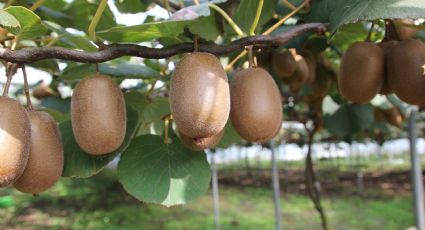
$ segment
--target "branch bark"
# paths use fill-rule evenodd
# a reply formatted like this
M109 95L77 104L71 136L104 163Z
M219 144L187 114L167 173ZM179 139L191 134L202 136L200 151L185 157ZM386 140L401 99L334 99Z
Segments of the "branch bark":
M153 48L132 44L114 44L106 46L99 51L95 52L87 52L59 47L50 47L24 48L20 50L14 51L4 48L0 48L0 59L14 63L30 63L45 59L58 59L86 63L99 63L111 60L124 56L132 56L153 59L158 59L167 58L182 53L193 52L194 48L193 43L182 43L173 46L162 48ZM321 23L307 23L299 25L288 31L275 36L262 36L264 35L246 37L241 39L236 40L227 45L209 44L199 44L199 51L204 52L208 52L220 56L226 55L232 52L242 50L245 46L252 45L257 48L266 47L277 47L285 44L296 37L304 33L311 31L322 33L326 30L326 25Z

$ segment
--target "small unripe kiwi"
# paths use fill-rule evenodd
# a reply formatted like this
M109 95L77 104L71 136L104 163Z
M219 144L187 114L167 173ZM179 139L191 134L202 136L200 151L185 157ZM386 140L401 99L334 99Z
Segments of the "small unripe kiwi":
M343 56L341 61L340 72L338 80L339 89L342 96L355 103L367 103L375 97L382 87L384 72L384 53L378 45L370 42L357 42L350 46L350 47Z
M108 76L97 75L90 76L80 81L75 88L72 96L71 105L71 117L73 133L78 144L83 150L92 155L102 155L110 153L118 149L124 141L126 129L126 108L123 94L117 84Z
M170 87L170 103L172 115L178 130L192 138L203 138L212 136L218 134L224 127L228 119L230 111L230 94L227 76L218 58L212 54L199 52L195 52L184 56L177 65L171 80Z
M412 39L415 35L418 29L407 26L405 25L415 25L414 20L412 19L407 18L405 19L399 19L393 20L393 23L398 36L399 40L405 40Z
M60 178L62 173L64 162L63 147L59 129L57 123L50 115L45 112L39 111L29 111L29 117L31 125L31 142L29 159L24 172L20 178L14 183L14 187L18 190L22 192L36 194L43 192L52 187Z
M22 174L27 164L29 154L31 133L30 130L30 123L28 115L24 107L16 100L5 97L0 97L0 187L5 187L15 182Z
M293 54L288 50L285 51L275 52L272 53L272 69L273 71L276 75L277 76L282 79L291 77L294 74L298 67L297 62L294 57L294 54Z
M207 149L212 148L217 145L220 141L224 133L224 129L217 134L209 137L203 138L192 138L188 136L181 132L179 132L179 135L180 139L185 146L192 150L197 151L201 151Z
M273 138L278 132L280 130L283 117L282 114L282 104L279 90L273 79L268 72L260 68L250 68L237 72L231 84L231 99L232 103L231 114L231 120L235 129L240 136L246 140L253 142L265 142Z
M388 63L387 67L388 69L389 85L394 92L399 98L407 103L417 105L423 105L425 102L425 76L424 72L425 58L425 46L420 40L407 40L405 41L398 42L391 51L387 59Z

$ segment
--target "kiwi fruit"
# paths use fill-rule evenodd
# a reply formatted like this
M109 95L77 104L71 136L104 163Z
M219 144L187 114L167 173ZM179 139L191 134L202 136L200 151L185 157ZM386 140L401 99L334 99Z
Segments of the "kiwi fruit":
M217 134L209 137L203 138L192 138L188 136L181 132L179 132L179 135L180 139L185 146L194 151L201 151L207 149L212 148L217 145L220 141L224 133L224 129Z
M73 133L78 144L83 150L92 155L102 155L113 152L119 148L124 141L126 130L126 108L123 94L117 84L108 76L96 74L88 77L80 81L75 88L71 100L71 117Z
M299 53L302 55L304 59L307 64L309 71L308 77L306 81L307 83L311 83L315 80L316 76L316 65L317 65L315 56L314 55L311 51L307 50L303 50L303 51Z
M170 84L170 90L169 94L171 110L177 129L191 138L203 138L210 137L219 133L224 127L228 119L230 111L230 94L227 76L218 58L212 54L201 52L196 52L184 56L177 65L172 77Z
M272 53L269 49L259 49L261 50L257 50L255 54L257 62L257 65L262 68L266 69L270 67L271 63Z
M294 74L298 67L297 62L294 57L294 54L293 54L288 50L285 51L275 52L272 53L272 59L271 57L272 63L272 69L273 71L276 75L277 76L282 79L291 77Z
M378 44L382 49L384 52L385 61L384 64L385 65L384 72L384 78L383 83L380 90L379 94L385 95L392 94L393 92L393 91L389 85L388 72L388 66L387 68L388 63L387 61L389 53L390 53L392 48L397 44L397 41L393 40L389 41L387 41L379 43Z
M345 98L355 103L361 103L359 104L367 103L375 97L380 90L383 83L384 69L384 52L379 46L371 42L357 42L350 46L343 56L341 61L339 78L338 79L338 84L340 92Z
M280 130L283 118L282 111L282 104L279 89L271 76L268 72L261 68L250 68L237 72L234 77L231 84L231 104L232 106L230 116L234 127L237 133L247 141L263 143L273 138Z
M50 96L54 96L54 92L53 91L46 83L42 82L42 83L33 89L32 95L39 100L43 99Z
M26 193L38 194L52 187L60 178L62 173L64 162L64 156L62 143L59 129L56 122L48 113L41 111L28 111L31 127L31 134L29 159L23 174L14 184L15 188L20 191Z
M420 40L407 40L398 42L391 50L387 59L387 70L390 87L399 98L408 104L421 105L425 103L425 76L424 72L425 58L425 46Z
M415 28L409 27L403 24L411 25L415 25L414 20L412 19L407 18L405 19L397 19L393 20L394 27L397 34L399 40L406 40L410 39L414 37L417 31L417 29Z
M385 113L385 117L387 122L392 125L396 127L400 127L404 119L403 116L397 107L391 107L391 108L384 111Z
M301 83L304 83L309 79L310 75L310 69L308 64L304 57L298 54L296 54L295 53L294 58L297 64L297 68L292 77L290 77L294 79L294 81Z
M23 173L27 163L29 155L31 131L30 130L30 123L28 114L24 107L16 100L6 97L0 97L0 187L5 187L15 182Z

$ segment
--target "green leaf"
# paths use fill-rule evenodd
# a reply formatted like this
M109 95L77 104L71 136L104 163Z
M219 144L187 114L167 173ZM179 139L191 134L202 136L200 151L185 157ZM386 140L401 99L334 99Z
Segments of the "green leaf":
M115 0L114 2L118 10L122 13L137 13L145 11L146 9L149 5L150 1L146 0Z
M1 9L0 12L0 25L3 27L15 29L19 29L17 28L20 27L20 24L18 20L11 14L6 11Z
M235 14L234 19L235 21L245 33L249 33L250 28L254 20L259 2L259 0L242 0ZM259 28L272 18L276 8L277 4L277 0L264 0L261 16L258 24L258 28Z
M75 28L85 32L88 30L88 27L99 5L100 0L93 0L89 1L85 0L73 0L68 9L64 12L71 16L71 20L68 20L67 26ZM104 30L116 26L115 16L110 9L108 4L103 12L99 22L97 25L96 30Z
M351 105L347 104L340 107L333 115L325 114L324 119L324 124L327 130L328 130L335 135L343 137L351 135L366 129L374 122L373 113L373 107L370 105L359 105L353 104Z
M214 14L211 14L210 16L198 18L196 22L193 25L189 26L189 30L194 34L196 34L203 38L207 40L215 40L220 34L220 32L217 26L216 21Z
M136 137L129 147L122 155L118 167L118 177L120 182L129 193L136 198L144 202L160 204L169 207L171 206L184 204L197 198L207 191L210 183L211 174L208 162L205 153L192 151L183 146L176 137L171 144L164 144L163 138L159 136L149 135Z
M120 153L127 149L136 132L139 122L138 113L130 107L127 107L127 123L126 136L124 142L116 152L103 156L93 156L84 152L78 145L73 134L71 121L67 121L63 122L59 125L62 137L64 148L64 157L65 155L64 169L62 175L63 177L86 178L96 174L101 170Z
M184 28L194 23L194 20L183 20L179 21L162 21L158 22L146 23L140 25L132 26L128 26L114 27L110 29L98 32L97 31L97 36L112 42L139 42L150 41L155 39L164 38L170 38L177 39L176 37L184 32Z
M227 148L237 143L242 140L234 128L230 120L229 118L229 120L226 124L224 133L222 138L216 148Z
M158 72L146 66L139 64L134 64L126 62L121 63L103 63L99 64L99 73L122 79L148 79L157 78L161 75ZM60 77L61 80L65 80L72 81L81 79L95 73L95 66L92 64L81 64L83 65L78 65L65 69Z
M313 2L311 13L307 16L307 20L312 21L330 22L330 31L334 32L344 24L356 22L360 20L390 19L395 18L425 18L425 3L421 0L317 0Z
M47 26L48 29L58 34L58 37L60 41L70 48L74 48L81 49L85 51L97 51L97 49L95 45L89 40L85 37L72 34L68 32L62 27L60 25L50 21L43 21L43 24Z
M10 32L16 35L20 40L36 38L43 35L47 32L47 28L41 23L41 19L35 13L24 7L18 6L12 6L4 9L6 11L10 14L14 16L19 22L21 26L20 28L12 29L11 28Z

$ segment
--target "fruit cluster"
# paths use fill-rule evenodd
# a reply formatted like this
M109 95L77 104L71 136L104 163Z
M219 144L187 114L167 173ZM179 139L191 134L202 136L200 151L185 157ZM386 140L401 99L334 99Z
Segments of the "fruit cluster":
M228 78L218 58L208 53L196 52L184 56L175 69L170 86L170 99L171 111L181 140L189 149L200 150L213 147L219 142L223 134L225 126L229 116L236 131L244 139L254 142L265 142L273 138L280 130L283 117L282 104L279 89L270 74L262 68L250 68L237 72L229 87Z
M0 100L0 149L0 188L12 185L18 190L27 193L37 194L46 190L53 186L61 176L64 165L64 157L63 146L59 129L55 120L46 112L33 110L31 106L26 109L17 101L4 95ZM71 116L73 132L77 142L82 149L91 155L102 155L110 153L120 147L124 139L126 128L126 111L123 94L118 86L110 77L97 75L81 80L74 90L71 103Z
M369 41L359 42L352 44L343 56L341 63L338 82L340 93L349 100L355 103L368 103L379 93L384 95L394 93L403 101L409 104L416 105L425 105L425 74L424 70L425 62L425 44L418 40L412 39L416 31L414 28L407 27L406 24L414 24L411 20L393 21L394 29L389 37L382 42L377 44Z

